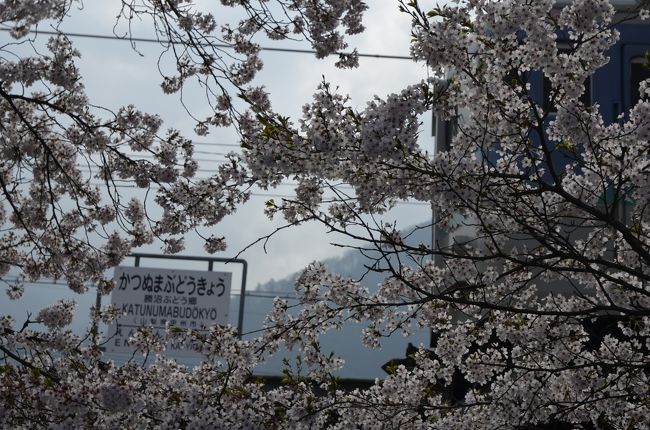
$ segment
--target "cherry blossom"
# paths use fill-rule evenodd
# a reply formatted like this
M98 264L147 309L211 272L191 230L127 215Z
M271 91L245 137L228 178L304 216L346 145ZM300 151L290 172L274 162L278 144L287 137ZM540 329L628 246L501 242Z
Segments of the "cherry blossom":
M65 280L73 291L84 292L90 280L106 295L115 285L103 275L136 247L159 240L166 252L179 252L190 230L211 231L204 238L207 253L224 250L228 238L219 233L219 222L248 200L251 187L274 188L288 178L297 181L294 198L267 202L266 215L284 217L289 226L312 221L357 240L357 248L374 260L368 268L386 275L374 290L313 262L294 283L299 307L277 297L260 333L243 341L232 326L213 326L204 331L168 326L164 337L143 326L129 338L137 353L122 366L106 359L101 350L107 340L100 326L119 317L116 307L91 308L91 325L81 336L69 330L75 303L61 300L20 322L0 315L0 425L4 428L425 428L440 429L647 428L650 338L650 224L648 220L650 108L647 80L641 83L638 103L614 121L608 121L598 105L583 104L584 80L606 64L624 22L648 17L648 2L621 11L603 0L575 0L564 7L552 1L466 0L425 10L415 1L396 2L412 19L412 59L426 64L430 75L394 94L372 99L362 110L324 81L296 120L274 113L264 88L254 80L262 66L256 34L279 40L303 34L320 57L341 53L340 66L355 66L356 54L347 50L346 36L361 32L365 4L359 0L221 1L221 7L239 7L246 17L237 23L218 23L218 15L183 0L123 1L118 26L137 18L152 23L163 46L180 46L172 54L177 71L161 77L162 92L177 93L193 80L213 90L210 117L197 119L197 133L205 135L214 127L237 126L243 149L206 179L197 179L193 143L175 130L164 130L161 118L129 106L98 110L84 93L83 78L74 63L80 54L64 34L50 38L46 53L3 57L0 66L1 145L0 150L0 273L11 299L21 294L23 284L46 277ZM432 345L409 346L409 356L386 367L387 375L366 389L343 390L336 376L344 360L321 349L319 337L354 320L366 323L361 342L377 349L385 336L408 335L415 326L432 329ZM0 6L0 18L18 44L38 22L63 22L73 1L7 2ZM382 216L398 202L408 200L430 203L436 215L429 226L444 232L434 244L416 244ZM432 154L419 146L420 116L431 111L457 128L449 149ZM255 368L283 347L299 354L295 362L287 362L281 385L271 386L255 377ZM191 369L162 355L168 342L191 342L204 358ZM547 76L553 110L532 96L533 73ZM115 183L124 180L154 197L125 200ZM560 31L570 48L557 48ZM235 49L226 62L223 43ZM159 207L161 216L151 216L151 204Z

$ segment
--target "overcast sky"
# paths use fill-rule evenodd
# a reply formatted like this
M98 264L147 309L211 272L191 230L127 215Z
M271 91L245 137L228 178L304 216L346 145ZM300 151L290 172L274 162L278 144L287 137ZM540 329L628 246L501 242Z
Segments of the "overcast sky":
M203 152L224 153L238 148L234 147L204 145L199 142L227 144L239 144L233 131L219 131L202 138L193 133L194 123L183 110L176 95L164 95L160 90L156 61L161 48L157 44L138 43L137 48L143 56L131 50L127 42L118 41L74 38L74 42L83 54L80 64L89 96L96 104L115 108L128 104L134 104L145 111L158 113L169 127L178 128L197 142L197 158L222 160L224 156L207 154ZM359 69L341 71L332 66L336 59L319 60L308 54L274 52L264 51L262 56L265 66L255 82L265 85L271 95L274 108L281 113L297 119L303 104L309 102L323 76L342 92L351 94L353 106L363 110L367 101L376 94L382 96L399 90L426 77L425 67L406 60L361 58ZM324 236L322 229L315 225L308 225L297 229L287 230L272 239L265 254L261 246L256 246L241 255L250 263L249 283L251 287L270 278L280 278L299 269L311 261L339 254L341 250L327 245L336 238ZM365 17L366 33L352 39L351 44L362 53L408 55L410 32L410 21L406 15L398 12L396 1L386 0L369 1L370 8ZM260 196L254 198L216 229L216 234L225 234L229 243L229 250L222 256L231 256L259 237L268 233L281 224L281 220L270 223L263 214L264 202L270 197ZM65 31L78 33L111 34L118 2L87 2L85 10L73 12L73 17L64 27ZM403 226L422 221L428 216L428 207L409 205L398 208L394 214ZM188 248L184 253L190 255L204 254L200 243L188 241ZM199 97L188 101L193 110L206 112L204 98ZM431 134L429 121L423 127L424 145ZM288 194L292 188L285 186L269 193ZM297 43L282 42L280 46L292 48L305 47ZM152 36L143 29L137 28L136 35L143 37ZM159 252L159 245L147 248L154 252Z
M125 41L72 38L73 42L82 55L79 64L90 101L94 104L116 110L121 106L132 104L147 112L160 114L166 126L177 128L196 142L197 158L215 161L202 161L202 169L223 161L223 153L236 149L237 142L235 133L227 130L212 133L204 138L193 134L194 123L180 105L178 95L164 95L159 86L161 80L156 65L161 48L157 44L137 43L137 53ZM303 104L308 103L323 77L343 93L350 93L353 107L361 110L375 94L382 97L426 78L426 68L407 60L360 58L360 67L354 70L338 70L333 65L336 59L317 60L313 55L264 51L262 55L265 67L254 82L267 86L276 111L297 120ZM298 228L285 230L270 240L265 252L259 244L240 255L249 262L248 290L272 278L279 279L300 269L312 261L341 254L341 249L328 244L342 239L327 235L319 225L309 224ZM398 11L396 0L368 0L370 8L365 17L366 32L349 40L361 53L399 55L409 55L410 21L408 16ZM282 224L281 219L271 222L263 215L264 202L271 197L262 195L254 197L234 215L215 228L214 234L226 236L230 248L221 257L231 257L259 237L269 233ZM87 1L82 10L73 9L61 29L66 32L112 35L120 1ZM430 215L428 205L399 205L387 219L395 219L404 227L425 221ZM50 298L61 294L61 288L47 287L49 291L42 295L43 289L26 294L24 302L36 306ZM420 144L432 149L430 119L424 117ZM187 239L186 255L205 255L201 242ZM207 106L201 97L186 99L195 113L207 113ZM133 36L151 37L152 33L146 21L134 27ZM235 15L214 2L202 2L220 8L214 13L219 19L234 19ZM275 42L275 47L302 48L306 46L297 42ZM291 187L284 186L268 193L291 194ZM139 251L160 253L160 244ZM0 38L8 39L7 33L1 31Z

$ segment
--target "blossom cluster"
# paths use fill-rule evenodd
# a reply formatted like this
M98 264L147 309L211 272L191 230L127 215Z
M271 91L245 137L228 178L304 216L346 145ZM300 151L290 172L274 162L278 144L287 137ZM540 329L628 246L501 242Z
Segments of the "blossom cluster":
M293 198L267 202L267 215L281 213L290 225L312 220L354 239L370 263L367 268L387 275L374 289L328 270L320 262L309 265L294 283L299 306L277 297L260 333L243 341L232 326L214 326L202 331L169 326L164 337L142 327L128 340L147 363L132 359L122 366L104 360L100 324L114 321L120 311L112 307L91 310L92 323L83 337L70 332L74 303L60 300L22 324L0 317L0 426L8 428L420 428L424 429L647 428L650 342L650 174L650 105L647 80L640 86L640 101L614 122L607 122L598 105L584 106L582 82L608 61L608 51L617 41L616 19L647 18L647 2L620 15L604 0L576 0L562 8L552 1L466 0L424 11L416 1L398 3L413 18L413 60L426 62L432 76L393 94L372 99L362 111L324 82L297 122L273 112L263 86L248 86L262 65L252 37L259 31L276 40L304 33L321 57L346 48L343 34L362 31L361 15L367 6L359 0L276 1L284 16L276 19L266 1L221 0L223 6L244 8L247 18L234 25L217 26L215 18L185 0L125 2L120 20L149 16L164 31L160 41L179 45L176 75L163 77L163 91L177 92L193 78L213 89L212 115L196 127L204 135L211 126L238 125L243 149L207 179L197 179L192 143L175 131L162 132L160 119L128 105L103 118L88 102L74 60L78 54L64 35L50 39L49 53L0 62L0 109L3 127L0 170L0 277L16 269L24 280L65 277L73 291L84 292L88 280L99 281L103 293L114 286L102 278L105 269L117 264L133 248L160 238L167 252L181 251L188 230L214 226L248 200L252 186L275 187L288 177L298 182ZM321 349L319 338L353 321L364 323L363 344L378 349L384 337L410 333L415 326L432 330L431 345L409 348L409 356L386 367L387 375L366 389L342 390L335 376L344 360ZM382 216L398 201L420 201L433 206L437 242L420 245ZM65 1L9 2L0 7L0 17L19 39L27 27L45 18L60 17L70 3ZM456 125L449 150L431 154L419 146L420 116L430 110ZM301 353L295 364L288 363L281 386L269 387L255 377L255 367L283 347ZM191 369L163 356L167 342L190 342L204 359ZM548 77L554 112L533 97L529 77L535 71ZM114 183L122 179L154 194L152 201L123 200ZM225 63L216 43L217 37L234 47L239 61ZM206 237L206 252L223 251L226 239L216 234ZM232 89L251 109L239 114ZM163 210L155 220L146 207L153 202ZM559 34L565 34L568 50L557 47ZM92 171L89 177L78 167L80 161Z
M41 310L38 314L37 319L49 328L52 329L60 328L70 324L74 315L75 305L74 301L64 301L62 300L57 303L49 306Z

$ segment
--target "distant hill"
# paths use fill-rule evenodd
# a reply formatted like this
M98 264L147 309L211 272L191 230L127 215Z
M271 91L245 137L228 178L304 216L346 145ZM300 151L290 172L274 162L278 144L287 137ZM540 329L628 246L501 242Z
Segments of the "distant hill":
M392 358L403 357L408 343L429 345L429 330L417 330L412 337L406 338L397 335L383 341L381 350L370 350L361 345L361 332L365 325L349 323L339 331L330 333L322 339L322 346L325 351L332 351L346 360L346 365L340 376L344 377L369 379L385 376L380 366ZM248 332L261 328L264 317L271 309L272 298L276 295L287 297L294 297L294 283L301 272L297 272L279 280L271 280L256 287L246 299L246 307L244 323L244 332ZM341 256L321 261L331 272L355 279L361 279L361 284L373 291L384 278L382 274L367 271L365 267L373 262L357 250L346 250ZM404 231L411 232L407 242L417 244L421 243L430 244L431 228L416 229L412 227ZM260 374L280 374L283 354L279 354L271 362L259 369ZM296 357L296 351L285 356ZM236 314L236 309L233 309L231 315ZM290 304L296 301L290 300Z

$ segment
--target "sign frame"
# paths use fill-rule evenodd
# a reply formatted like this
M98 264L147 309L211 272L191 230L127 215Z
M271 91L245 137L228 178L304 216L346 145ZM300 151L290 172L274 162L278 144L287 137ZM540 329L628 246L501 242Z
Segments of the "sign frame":
M242 265L241 283L240 292L240 298L237 329L239 339L241 339L243 334L243 328L245 301L248 264L246 260L238 258L212 257L177 255L154 254L148 253L133 253L126 256L134 258L134 267L140 267L141 259L156 259L179 260L189 261L208 262L208 272L214 272L214 263L233 263ZM101 296L98 291L96 301L97 310L101 308ZM232 289L230 293L232 296Z

